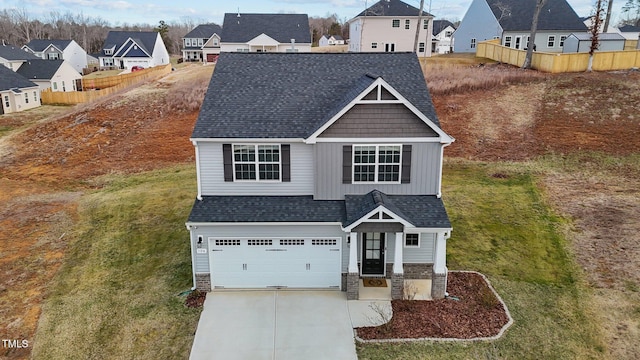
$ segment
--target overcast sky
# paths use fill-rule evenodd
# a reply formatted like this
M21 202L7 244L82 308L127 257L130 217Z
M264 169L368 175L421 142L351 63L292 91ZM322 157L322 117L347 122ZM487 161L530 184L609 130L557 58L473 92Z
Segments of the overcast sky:
M261 13L305 13L311 16L324 16L328 14L336 13L340 19L349 19L361 12L365 7L374 4L376 0L285 0L244 0L228 1L212 0L206 1L188 0L24 0L0 0L0 9L25 9L32 17L46 19L51 10L64 13L68 11L74 14L82 13L86 16L99 17L114 25L142 23L156 24L161 20L168 22L190 18L197 22L215 22L221 24L224 13L229 12ZM435 15L437 19L461 20L472 0L425 0L425 9ZM595 0L568 0L579 16L591 15ZM627 0L614 0L614 11L611 23L616 24L622 17L620 9ZM420 0L403 0L408 4L418 7Z

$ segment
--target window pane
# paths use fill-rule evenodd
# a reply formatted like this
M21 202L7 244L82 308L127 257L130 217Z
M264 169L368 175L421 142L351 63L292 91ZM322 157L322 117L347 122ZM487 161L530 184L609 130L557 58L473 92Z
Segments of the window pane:
M255 151L254 146L250 145L235 145L234 148L234 158L236 162L242 162L255 161Z
M258 146L258 161L263 162L279 162L279 147L276 145L265 145L263 146Z
M259 164L259 170L260 180L279 180L279 173L280 169L279 164Z
M235 170L236 180L254 180L256 179L256 175L255 166L254 164L236 164L235 166Z

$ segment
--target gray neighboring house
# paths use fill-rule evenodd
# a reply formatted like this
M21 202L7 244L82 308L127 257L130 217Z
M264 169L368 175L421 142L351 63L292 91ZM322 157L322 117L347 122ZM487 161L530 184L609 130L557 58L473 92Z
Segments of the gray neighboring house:
M503 46L525 50L530 36L531 24L537 0L473 0L463 19L454 34L454 52L475 52L477 44L482 41L494 39L500 39ZM587 28L566 0L548 0L540 14L535 42L536 51L545 52L562 52L564 40L572 33L586 32Z
M8 68L15 72L18 70L23 63L29 60L35 59L39 59L38 57L30 53L12 45L8 45L3 43L0 47L0 65Z
M54 92L71 92L81 88L79 81L83 77L65 60L60 59L56 60L36 59L25 62L16 72L39 86L41 90L50 89Z
M86 68L88 64L87 53L82 47L73 40L57 39L34 39L22 47L22 49L31 52L39 58L49 60L66 60L78 73L82 73L84 68Z
M308 14L266 14L244 13L225 13L223 24L223 29L220 52L311 52L311 41Z
M346 290L348 299L358 299L363 278L386 278L393 299L403 298L404 285L419 282L431 283L431 289L424 297L443 298L446 291L446 242L453 230L441 197L443 149L455 140L441 129L416 53L345 53L265 54L221 53L191 137L195 150L197 181L197 197L186 224L190 234L194 286L201 290L263 288L299 288Z
M40 106L40 92L37 85L5 66L0 66L0 98L1 102L0 109L0 115L27 110L33 108Z
M592 35L588 33L575 33L570 35L564 40L563 53L589 52L591 47L592 39ZM625 42L625 38L618 33L600 33L598 36L598 47L597 51L620 51L624 50Z
M184 61L196 61L208 63L209 62L215 62L216 57L220 52L222 28L216 24L200 24L183 37L183 44L182 53Z

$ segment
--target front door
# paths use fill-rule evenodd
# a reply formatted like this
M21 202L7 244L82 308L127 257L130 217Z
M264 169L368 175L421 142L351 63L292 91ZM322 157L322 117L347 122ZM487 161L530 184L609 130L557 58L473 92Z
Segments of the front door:
M376 275L380 276L384 275L385 257L384 259L385 239L385 233L363 233L362 247L363 251L362 256L362 275Z

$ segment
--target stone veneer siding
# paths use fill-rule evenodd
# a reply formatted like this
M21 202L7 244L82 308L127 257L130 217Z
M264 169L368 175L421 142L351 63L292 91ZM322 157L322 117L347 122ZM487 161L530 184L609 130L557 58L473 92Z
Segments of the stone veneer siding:
M404 278L408 280L415 279L431 279L433 271L433 264L409 264L405 263L403 266Z
M391 298L394 300L401 300L403 299L404 291L404 278L403 274L397 274L393 273L391 279Z
M202 291L204 291L208 292L212 290L211 283L211 278L210 274L206 273L208 274L197 274L195 275L196 279L196 289Z
M431 295L433 299L440 299L445 298L447 277L447 272L441 274L433 273L432 282Z
M346 292L347 290L347 273L342 273L341 276L341 291Z
M360 277L358 273L348 273L347 278L347 300L358 300L359 296L359 281Z

